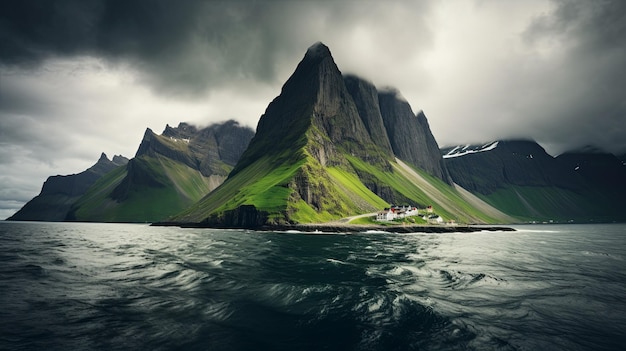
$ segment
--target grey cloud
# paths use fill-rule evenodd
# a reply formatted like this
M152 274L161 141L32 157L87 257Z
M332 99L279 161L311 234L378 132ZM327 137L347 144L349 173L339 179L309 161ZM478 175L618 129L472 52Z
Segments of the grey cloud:
M545 130L538 133L539 138L559 144L562 152L567 148L593 144L613 152L623 152L626 148L626 141L623 136L626 123L626 96L623 91L626 78L626 10L626 2L617 0L589 1L574 1L560 0L555 2L556 7L553 13L538 18L524 34L529 45L553 45L561 48L560 57L552 67L552 71L538 78L537 85L549 98L539 102L535 111L546 115L553 123L545 123Z
M272 83L276 79L278 63L286 56L293 61L313 42L346 35L355 25L366 29L380 47L380 54L394 55L397 60L409 56L402 46L396 45L399 39L408 42L424 35L426 29L417 19L427 13L429 2L388 1L383 3L375 1L221 1L189 0L176 2L164 0L57 0L41 1L3 1L0 8L0 62L6 65L36 66L52 56L91 55L106 57L112 61L133 62L137 68L145 73L143 79L157 91L168 94L197 95L205 90L251 78ZM387 21L390 17L401 17L394 21Z

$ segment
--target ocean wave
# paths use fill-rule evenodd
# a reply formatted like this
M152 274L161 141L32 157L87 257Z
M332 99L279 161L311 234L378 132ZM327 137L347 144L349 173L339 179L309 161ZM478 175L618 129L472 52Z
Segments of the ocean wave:
M282 233L166 228L126 225L0 223L0 299L5 307L0 314L0 349L120 349L177 349L378 350L407 349L451 350L462 349L622 349L626 324L625 285L626 275L623 270L624 226L564 226L530 228L539 232L504 235L286 235Z

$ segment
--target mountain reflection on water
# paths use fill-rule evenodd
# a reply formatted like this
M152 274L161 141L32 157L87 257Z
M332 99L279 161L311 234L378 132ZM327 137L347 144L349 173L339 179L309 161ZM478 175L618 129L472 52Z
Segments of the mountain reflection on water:
M196 229L117 224L0 222L0 349L23 350L113 349L190 350L457 350L461 349L536 350L619 350L626 342L626 261L626 225L577 225L517 226L518 232L485 232L458 234L308 234Z

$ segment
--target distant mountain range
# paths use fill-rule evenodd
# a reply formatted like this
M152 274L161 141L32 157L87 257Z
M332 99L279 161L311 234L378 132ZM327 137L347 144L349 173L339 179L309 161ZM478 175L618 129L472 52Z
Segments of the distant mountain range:
M200 129L182 122L175 128L167 126L160 136L148 128L134 158L130 160L117 156L109 162L104 155L95 165L86 171L76 175L50 177L45 183L41 193L9 219L16 220L115 222L151 222L165 219L191 205L223 182L239 158L254 134L252 129L241 126L233 120Z
M17 212L12 216L7 219L12 220L19 220L26 221L30 220L43 221L62 221L66 219L67 214L72 206L96 181L109 172L128 163L128 159L122 156L116 155L110 161L104 152L102 153L99 160L91 167L81 173L69 175L62 175L50 176L44 183L41 192L27 203Z
M528 140L506 140L486 143L481 145L466 145L444 148L442 152L448 170L454 182L501 210L524 221L545 221L554 220L562 222L573 221L579 222L600 221L626 221L623 203L626 198L626 163L614 155L591 148L567 152L556 157L551 156L536 142Z
M49 177L41 193L9 219L22 220L121 222L161 222L199 226L256 228L260 226L328 222L354 215L379 211L393 204L433 208L444 220L465 223L505 223L535 221L626 221L622 203L626 195L626 155L619 157L589 148L552 157L536 142L527 140L505 140L439 149L423 111L415 113L398 91L391 89L379 90L371 83L359 77L342 74L325 44L317 43L309 48L301 61L259 120L256 132L230 121L199 129L183 122L174 128L167 125L161 136L147 129L134 158L130 160L117 156L110 161L103 155L96 165L78 175Z

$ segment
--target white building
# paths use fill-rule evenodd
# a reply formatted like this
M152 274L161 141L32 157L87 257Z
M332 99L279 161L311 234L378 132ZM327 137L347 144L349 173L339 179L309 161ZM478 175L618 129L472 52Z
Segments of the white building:
M405 218L410 216L414 216L418 214L418 208L411 206L391 206L393 207L387 208L383 211L378 212L376 219L378 221L391 221L397 219Z

